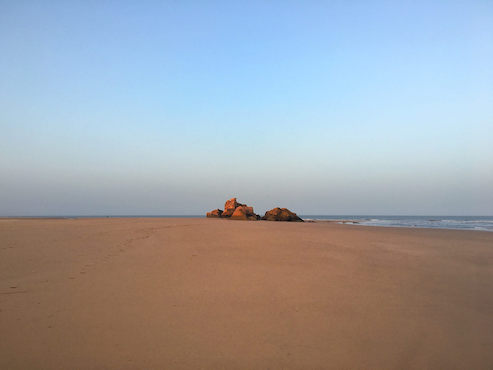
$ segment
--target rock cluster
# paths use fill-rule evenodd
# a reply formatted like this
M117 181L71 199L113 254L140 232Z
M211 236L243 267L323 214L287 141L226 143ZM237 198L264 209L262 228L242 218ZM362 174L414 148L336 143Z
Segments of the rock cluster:
M228 218L236 220L256 220L260 219L260 216L256 215L253 210L253 207L250 207L244 204L239 203L235 197L225 202L224 211L217 209L206 213L207 217L212 218Z
M233 198L226 201L224 208L224 210L216 209L206 214L207 218L227 218L235 220L256 220L281 221L294 221L303 222L303 220L294 213L285 208L280 208L278 207L266 212L264 216L262 217L254 213L253 208L241 203L237 202L237 198Z

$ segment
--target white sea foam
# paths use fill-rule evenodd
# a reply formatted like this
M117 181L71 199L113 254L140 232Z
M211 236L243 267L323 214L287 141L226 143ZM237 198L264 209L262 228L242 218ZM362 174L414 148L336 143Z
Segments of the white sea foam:
M485 216L467 216L462 217L458 216L351 216L346 215L342 216L308 216L318 221L329 221L327 220L338 221L342 224L355 225L393 227L428 228L455 229L468 230L493 231L493 217Z

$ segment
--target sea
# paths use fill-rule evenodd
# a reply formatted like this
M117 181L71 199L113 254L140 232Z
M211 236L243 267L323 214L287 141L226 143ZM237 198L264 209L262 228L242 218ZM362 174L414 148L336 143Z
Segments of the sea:
M439 229L473 230L488 231L493 231L493 216L397 216L361 215L305 215L300 217L306 220L337 220L341 223L357 225L384 227L428 228Z

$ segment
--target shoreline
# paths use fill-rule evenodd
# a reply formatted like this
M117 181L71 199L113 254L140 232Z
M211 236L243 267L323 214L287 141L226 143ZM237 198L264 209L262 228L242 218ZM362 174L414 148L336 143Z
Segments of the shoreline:
M305 222L314 223L326 223L343 225L352 226L362 227L377 228L386 228L405 229L428 230L441 230L460 231L483 232L489 233L493 232L493 230L479 229L471 229L458 228L446 227L437 227L415 226L406 226L384 225L371 225L365 224L361 222L349 220L327 220L319 219L317 220L305 219Z
M476 228L429 226L383 225L385 224L370 224L364 223L370 221L364 219L360 220L348 219L329 219L303 218L305 223L319 223L336 224L354 226L377 228L419 229L432 230L451 230L464 231L485 232L489 233L493 232L493 228L489 229L481 228ZM200 216L123 216L119 215L117 216L28 216L22 217L18 216L14 217L0 217L0 222L4 221L43 220L92 220L90 219L98 220L119 219L123 220L136 219L163 219L167 220L176 218L177 219L203 219L206 217ZM489 216L465 216L468 217L475 218L479 217L488 218L493 218ZM275 221L257 220L259 221L247 221L250 222L279 222ZM427 216L403 216L406 217L429 217ZM439 216L442 217L463 217L461 216ZM241 220L225 220L228 221L243 221ZM399 216L390 216L394 218ZM431 221L439 221L437 220L428 220ZM382 218L387 216L381 216Z

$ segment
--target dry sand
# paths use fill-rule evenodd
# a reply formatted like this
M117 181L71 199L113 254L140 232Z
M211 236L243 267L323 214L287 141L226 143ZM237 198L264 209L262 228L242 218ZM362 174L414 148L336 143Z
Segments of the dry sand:
M0 224L0 369L392 369L493 369L493 233L469 231L381 228L319 223L248 222L206 219L121 219L21 220L1 219Z

